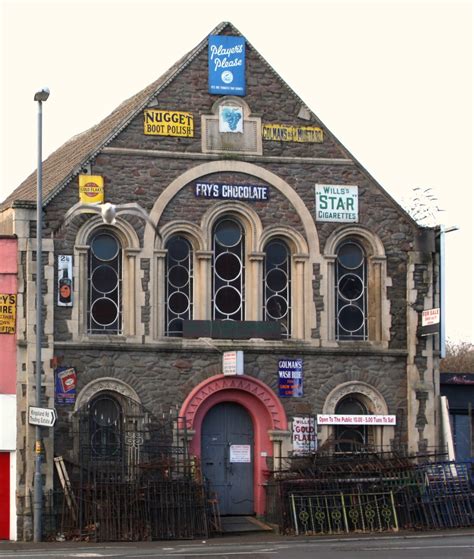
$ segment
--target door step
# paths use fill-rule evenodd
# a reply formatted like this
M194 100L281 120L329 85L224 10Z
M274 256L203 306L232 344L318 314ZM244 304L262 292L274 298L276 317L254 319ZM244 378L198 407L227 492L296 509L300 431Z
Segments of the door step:
M252 516L222 516L221 519L222 533L225 534L248 533L263 532L272 531L273 529L267 524L259 520Z

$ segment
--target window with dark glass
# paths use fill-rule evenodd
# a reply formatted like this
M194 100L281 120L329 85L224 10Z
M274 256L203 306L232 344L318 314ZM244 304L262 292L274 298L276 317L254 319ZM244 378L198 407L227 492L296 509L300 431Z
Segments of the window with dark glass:
M245 259L244 248L244 233L241 224L231 218L223 218L215 226L213 232L212 291L212 311L213 319L243 321L245 316L244 275L244 263Z
M167 253L166 264L166 303L165 332L167 336L182 336L183 330L183 321L192 319L193 297L192 279L193 275L193 261L191 245L186 239L180 236L174 236L166 244Z
M346 241L338 247L335 269L336 329L336 338L340 340L366 340L368 335L367 328L367 268L364 250L359 244L353 241Z
M89 423L90 445L92 455L106 459L116 459L120 457L122 446L122 410L120 405L115 398L108 395L100 395L91 402L89 412Z
M263 288L263 315L265 321L276 321L280 323L282 338L289 338L291 335L291 265L289 249L286 244L280 240L273 240L266 245L265 250Z
M122 329L122 252L120 242L110 231L100 231L93 236L90 242L88 269L88 332L94 334L120 334Z
M361 425L353 426L351 425L337 425L335 434L336 444L336 450L342 452L351 452L361 450L361 447L367 444L367 425ZM339 415L368 415L367 410L363 403L355 397L351 396L347 396L340 401L336 407L335 413Z

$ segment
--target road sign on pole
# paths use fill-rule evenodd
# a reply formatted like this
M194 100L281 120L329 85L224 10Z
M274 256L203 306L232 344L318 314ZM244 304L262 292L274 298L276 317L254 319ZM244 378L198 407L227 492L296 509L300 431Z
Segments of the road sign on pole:
M56 410L53 408L44 408L29 406L29 424L34 425L46 427L53 427L56 421L57 417Z

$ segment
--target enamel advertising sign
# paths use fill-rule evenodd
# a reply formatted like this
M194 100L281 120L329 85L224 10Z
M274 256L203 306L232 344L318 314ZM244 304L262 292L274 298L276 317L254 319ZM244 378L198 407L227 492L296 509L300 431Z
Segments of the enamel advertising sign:
M279 389L279 397L303 397L303 359L280 359L278 363Z
M186 112L162 110L156 109L146 109L144 112L144 135L184 137L194 137L194 118L192 113Z
M229 95L244 96L246 93L245 78L245 41L244 37L216 35L209 36L208 51L208 71L209 93L220 95Z
M90 175L79 175L79 193L80 201L84 203L104 203L104 180L102 176Z
M16 294L0 294L0 334L14 334L15 332L17 299Z
M358 222L358 187L354 185L347 186L315 184L316 204L316 221L339 222Z

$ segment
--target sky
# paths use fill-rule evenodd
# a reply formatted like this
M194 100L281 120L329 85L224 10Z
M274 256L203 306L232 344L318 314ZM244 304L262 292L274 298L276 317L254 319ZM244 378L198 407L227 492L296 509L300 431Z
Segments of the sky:
M230 21L366 169L401 205L413 206L414 193L430 188L433 200L422 200L437 224L460 228L446 235L446 331L448 340L474 342L473 187L473 14L471 1L387 0L367 1L277 0L201 1L167 0L129 1L95 0L45 2L41 1L0 0L0 200L5 199L37 166L37 105L33 99L35 91L46 85L52 93L43 107L43 152L44 158L73 136L95 125L125 100L155 80L222 21Z

